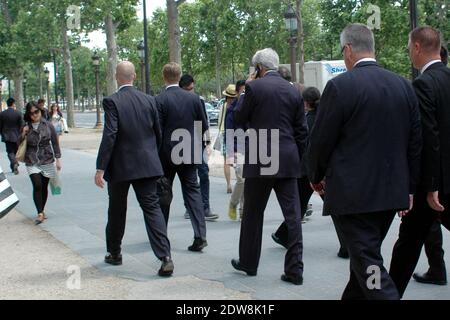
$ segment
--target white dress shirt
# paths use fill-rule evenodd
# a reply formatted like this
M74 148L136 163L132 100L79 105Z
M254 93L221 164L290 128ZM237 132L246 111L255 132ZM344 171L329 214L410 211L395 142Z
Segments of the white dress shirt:
M173 85L169 85L166 87L166 91L167 90L172 87L179 87L179 84L171 84Z
M421 71L422 74L432 65L439 62L443 62L440 60L433 60L431 61L424 66Z
M117 92L121 90L123 88L127 87L131 87L134 85L130 84L124 84L126 85L122 85L122 86L118 88Z
M376 59L372 58L364 58L359 60L354 64L354 68L355 67L359 64L363 62L376 62Z

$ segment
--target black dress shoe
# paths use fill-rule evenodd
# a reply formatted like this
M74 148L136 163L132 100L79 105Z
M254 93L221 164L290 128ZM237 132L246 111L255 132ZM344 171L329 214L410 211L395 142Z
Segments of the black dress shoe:
M105 263L116 266L122 265L122 256L121 254L115 255L110 254L106 256L105 257Z
M275 233L272 233L271 238L272 236L273 241L287 249L288 249L286 244L282 241L281 240Z
M240 261L235 259L232 259L231 263L234 268L235 269L239 271L247 272L245 273L249 276L255 276L257 275L257 271L255 270L250 270L245 268L241 266Z
M172 276L174 270L174 266L173 262L170 257L166 257L162 259L161 258L162 264L160 270L158 271L158 275L162 277L168 277Z
M348 251L342 248L341 248L338 253L337 256L340 258L345 259L349 259L350 257Z
M440 279L432 276L427 272L422 275L415 273L414 272L413 277L417 282L422 283L438 285L447 285L447 281L444 277L444 279Z
M201 252L204 248L208 246L208 245L207 241L200 238L195 238L194 242L193 243L189 248L188 246L188 250L194 252Z
M302 285L303 283L303 277L301 276L288 276L285 274L284 273L281 277L281 280L287 282L289 282L295 285Z

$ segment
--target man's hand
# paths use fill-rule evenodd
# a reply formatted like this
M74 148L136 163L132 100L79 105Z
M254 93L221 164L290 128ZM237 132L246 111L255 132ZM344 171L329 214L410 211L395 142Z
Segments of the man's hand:
M429 206L434 210L439 212L443 212L445 209L443 205L439 202L439 192L437 191L435 192L428 192L427 197L427 201Z
M312 184L311 182L311 188L320 195L324 195L325 193L325 181L323 181L318 184Z
M408 210L400 211L398 212L398 216L401 218L405 216L412 210L414 203L414 195L409 195L410 199L410 205Z
M104 171L102 170L97 170L95 177L95 183L99 188L103 189L104 187L104 178L103 180L104 175Z

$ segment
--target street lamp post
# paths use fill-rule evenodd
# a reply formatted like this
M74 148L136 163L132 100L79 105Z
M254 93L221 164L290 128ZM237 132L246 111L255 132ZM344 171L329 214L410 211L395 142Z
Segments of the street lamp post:
M148 25L146 7L146 0L143 0L143 4L144 24L144 41L145 61L145 91L147 94L151 94L150 74L149 67L149 61L148 40Z
M290 46L291 74L292 78L292 82L297 82L297 77L296 67L297 65L296 52L297 36L296 38L297 28L298 24L297 15L292 5L293 4L289 4L288 10L286 12L284 16L286 27L290 34L289 40L288 41Z
M99 74L100 58L97 54L97 52L94 52L94 54L92 57L92 59L95 71L96 85L96 102L97 120L96 124L94 128L96 129L100 129L103 127L101 117L100 105L99 96L100 87L99 82Z
M50 77L50 72L46 66L44 73L46 78L47 94L47 103L48 109L50 106L50 82L49 75Z
M25 74L23 81L24 98L24 103L28 102L27 101L26 89L27 81L27 77Z
M54 85L55 99L55 103L58 104L58 93L57 70L56 57L57 49L51 49L52 57L53 57L54 71Z
M411 30L414 30L418 25L417 3L417 1L415 0L410 0L409 2L410 20L410 24ZM414 68L414 66L411 67L412 72L412 76L413 80L417 78L419 74L418 70Z
M141 78L141 91L146 92L145 70L145 48L144 41L142 41L138 44L137 51L138 49L138 54L140 58L140 62Z

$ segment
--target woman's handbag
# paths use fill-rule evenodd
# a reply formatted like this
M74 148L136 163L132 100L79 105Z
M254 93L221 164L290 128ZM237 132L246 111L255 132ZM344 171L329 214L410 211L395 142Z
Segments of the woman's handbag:
M12 210L19 202L19 200L17 196L12 189L4 173L3 172L1 166L0 169L0 219L2 218Z
M20 144L18 148L18 150L16 154L16 160L19 162L25 162L25 157L27 146L27 137L25 137L25 138Z
M214 150L222 152L222 136L219 132L218 136L217 136L214 144L213 147Z

